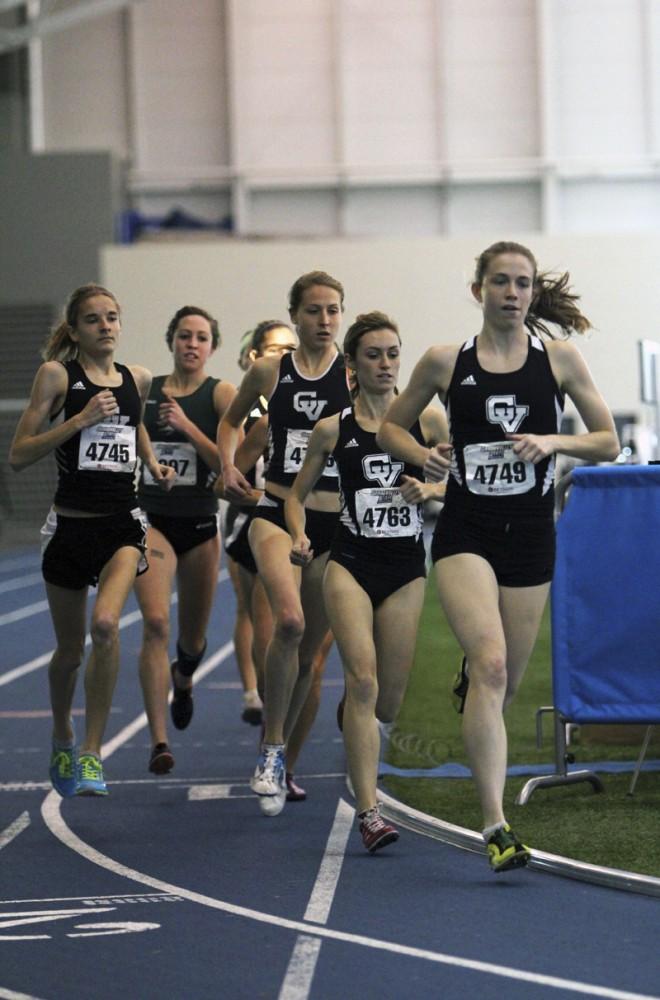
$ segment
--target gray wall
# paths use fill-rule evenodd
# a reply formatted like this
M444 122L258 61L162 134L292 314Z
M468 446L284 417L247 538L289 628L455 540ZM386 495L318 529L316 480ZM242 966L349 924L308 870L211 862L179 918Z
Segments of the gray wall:
M45 303L60 307L74 286L100 278L99 247L113 241L116 214L121 207L120 177L115 159L109 152L61 153L29 155L0 149L0 176L2 180L2 236L0 242L0 304Z

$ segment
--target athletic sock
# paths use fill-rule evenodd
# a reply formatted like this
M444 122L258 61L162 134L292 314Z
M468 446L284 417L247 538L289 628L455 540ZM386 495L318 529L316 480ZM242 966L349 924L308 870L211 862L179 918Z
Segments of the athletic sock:
M490 838L498 829L503 828L506 824L507 826L506 819L491 826L485 828L482 832L483 839L487 843Z
M203 648L199 654L193 655L185 652L180 645L178 639L176 644L177 652L176 668L181 675L190 678L198 667L206 652L207 644L206 639Z

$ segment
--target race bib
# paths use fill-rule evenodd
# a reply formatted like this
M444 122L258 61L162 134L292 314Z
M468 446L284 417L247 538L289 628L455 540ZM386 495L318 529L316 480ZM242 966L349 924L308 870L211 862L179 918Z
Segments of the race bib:
M526 493L535 486L535 472L533 463L521 459L513 452L513 442L495 442L469 445L464 448L464 456L466 484L470 492L478 495L503 496Z
M188 442L167 442L157 441L152 443L153 450L159 464L173 468L177 475L175 486L195 486L197 481L197 455L194 446ZM143 483L150 486L155 484L154 478L145 463L143 467Z
M363 535L370 538L390 538L411 536L417 536L423 528L418 505L407 503L399 489L388 489L373 487L356 491L355 502L358 525Z
M312 431L305 429L288 429L284 457L284 473L297 474L302 467ZM328 456L325 469L321 475L337 477L338 473L335 461L332 456Z
M131 425L103 423L98 423L83 430L80 435L78 462L78 470L97 471L133 473L136 466L136 428Z

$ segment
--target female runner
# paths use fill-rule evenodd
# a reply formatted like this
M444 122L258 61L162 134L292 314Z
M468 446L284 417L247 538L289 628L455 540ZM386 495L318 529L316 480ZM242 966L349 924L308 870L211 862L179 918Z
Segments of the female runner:
M226 504L223 521L223 538L225 551L228 557L228 568L236 596L237 608L233 638L239 673L243 687L242 720L254 725L260 725L262 721L263 663L266 648L272 629L270 610L264 590L256 574L256 565L249 545L248 534L253 505L247 506L244 498L244 505ZM242 339L239 366L246 372L259 357L278 357L295 349L297 340L292 330L286 323L276 320L267 320L261 322ZM261 487L263 483L263 453L266 447L265 429L263 446L255 455L255 465L245 475L252 485ZM249 413L244 425L246 435L267 411L267 400L261 399ZM218 479L216 492L223 487Z
M225 496L238 504L250 491L250 485L233 462L241 424L260 397L268 399L269 461L265 476L265 494L256 508L249 530L250 545L271 606L275 627L265 660L265 738L251 785L266 816L280 814L286 798L284 747L308 693L311 663L328 629L321 596L322 576L339 509L336 467L332 463L324 470L307 502L315 557L302 573L290 563L291 540L284 521L283 506L290 486L301 467L311 431L321 416L337 412L349 402L343 359L335 347L343 310L343 286L334 278L318 270L299 277L290 291L289 312L299 338L298 349L279 358L259 358L245 375L235 399L222 422L219 441Z
M52 332L43 352L45 361L36 374L29 404L19 421L10 452L10 463L17 472L55 451L58 468L58 482L54 503L56 527L44 551L42 568L57 644L48 670L53 721L53 739L50 769L51 782L61 796L108 794L100 753L119 666L119 617L137 574L145 571L145 528L135 493L134 474L138 456L149 469L158 489L169 489L175 476L174 470L158 464L140 417L151 386L151 374L142 367L121 365L113 359L120 335L120 308L113 294L98 284L87 284L75 290L69 298L64 321ZM71 711L78 672L84 653L88 586L98 585L90 629L92 648L85 672L86 732L79 751L76 747ZM47 429L59 415L62 421Z
M471 293L483 308L482 330L462 345L433 347L421 358L405 391L392 405L378 435L381 445L399 458L422 465L428 478L442 478L450 471L445 504L437 523L432 550L440 597L451 627L465 653L463 673L455 689L464 704L463 735L484 818L483 836L494 872L527 864L529 850L512 831L504 816L503 799L507 760L507 742L503 711L519 686L536 639L553 572L555 546L553 480L555 454L565 454L587 462L613 460L620 451L612 417L578 350L564 339L554 340L546 323L557 324L564 336L590 328L568 287L568 273L555 278L540 273L531 250L515 242L499 242L486 249L478 259ZM452 444L429 449L414 441L407 429L436 393L447 404ZM574 436L558 433L565 395L570 396L587 430Z
M135 588L144 623L139 670L152 741L149 771L158 774L168 773L174 765L174 758L167 741L166 709L170 678L173 686L171 713L173 725L181 731L189 725L193 714L192 678L206 650L206 631L216 589L220 556L216 498L212 486L220 468L216 444L218 424L236 392L232 384L206 374L206 364L221 341L217 322L205 309L185 305L172 316L165 338L174 360L171 374L154 377L145 412L145 426L160 462L175 469L178 478L170 494L162 495L147 469L143 471L138 496L149 522L147 542L151 570L136 580ZM171 592L175 575L178 583L178 622L177 655L170 667L168 654Z
M396 323L378 311L358 316L347 332L343 346L347 366L352 376L353 406L318 422L313 432L303 467L295 480L285 504L286 517L292 539L291 560L305 566L311 557L310 540L306 533L304 501L331 455L339 471L341 505L340 523L331 548L324 578L324 601L344 667L346 687L343 724L348 770L354 788L363 844L370 853L398 839L398 832L380 817L376 794L380 739L378 721L391 724L399 712L414 654L418 623L423 601L426 571L423 535L423 502L445 492L441 486L420 482L421 469L393 459L376 445L376 433L395 394L400 364L400 339ZM441 410L428 407L410 429L414 439L425 448L447 440L447 420Z

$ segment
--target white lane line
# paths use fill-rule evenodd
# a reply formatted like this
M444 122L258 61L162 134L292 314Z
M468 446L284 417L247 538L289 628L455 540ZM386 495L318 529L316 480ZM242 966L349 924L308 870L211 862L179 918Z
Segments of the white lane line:
M4 581L0 583L0 594L7 593L26 588L43 582L43 577L41 573L34 573L25 576Z
M54 649L10 670L4 674L0 675L0 686L5 685L49 663L54 651ZM123 615L119 621L119 630L124 629L141 619L141 612L137 610ZM229 578L228 572L224 570L219 573L218 582L223 582ZM171 605L178 603L178 595L175 591L171 598ZM4 623L8 615L0 616L0 626ZM88 634L85 641L85 646L90 646L91 640ZM39 607L43 605L47 608L48 602L40 602ZM25 607L19 611L26 611ZM33 609L38 605L32 605Z
M48 602L44 600L23 607L7 613L0 615L0 626L16 622L40 613L48 609Z
M278 996L278 1000L307 1000L321 948L321 940L307 935L299 935L296 941L281 989Z
M147 714L143 712L135 719L116 734L117 735L102 746L102 759L106 759L139 731L147 725ZM222 647L204 661L196 670L192 679L194 684L198 683L229 656L230 656L234 648L233 641L229 641ZM169 697L171 701L171 691Z
M28 568L31 566L40 566L42 560L40 554L31 554L26 556L4 559L0 560L0 573L7 573Z
M5 989L0 986L0 1000L39 1000L39 998L34 997L34 996Z
M323 924L327 922L345 856L346 847L355 816L355 810L344 800L340 799L315 884L312 891L304 917L306 921Z
M127 893L129 894L83 895L85 896L50 897L35 899L12 899L6 900L0 899L0 906L13 905L42 904L60 902L79 902L83 901L100 905L101 901L115 902L121 904L127 900L132 903L136 901L148 903L153 902L168 901L179 902L178 898L162 893ZM97 910L88 909L88 912L97 912ZM0 911L0 919L2 915Z
M12 823L0 832L0 850L4 848L24 830L30 825L29 813L25 811Z
M464 958L369 937L312 925L219 900L191 890L183 888L130 868L92 848L71 831L61 816L61 798L52 790L42 804L42 816L47 826L57 839L83 857L116 875L218 911L309 936L351 944L397 955L420 959L443 965L486 974L519 982L525 982L611 1000L660 1000L659 996L636 993L527 971L482 961Z
M356 812L348 803L340 799L315 883L304 916L305 921L326 924L329 916L344 859L348 839ZM279 995L279 1000L308 1000L321 947L321 940L307 935L299 935L295 943Z

